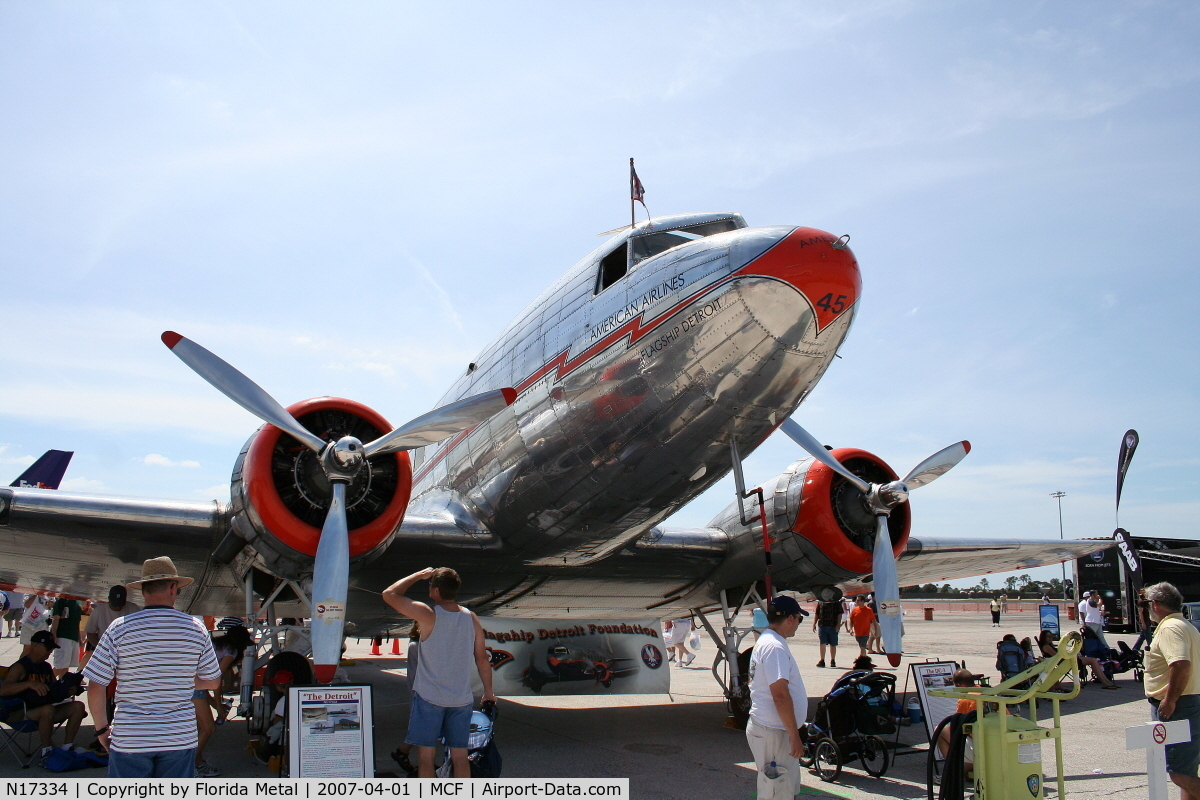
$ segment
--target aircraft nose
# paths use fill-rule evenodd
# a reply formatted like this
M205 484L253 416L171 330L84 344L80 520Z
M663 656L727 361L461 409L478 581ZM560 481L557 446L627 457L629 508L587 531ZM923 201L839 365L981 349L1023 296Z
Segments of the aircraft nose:
M745 229L730 255L732 264L741 264L731 273L734 278L762 278L782 282L804 297L814 313L818 334L853 307L861 292L861 278L856 259L846 244L847 237L839 237L818 229L806 227Z

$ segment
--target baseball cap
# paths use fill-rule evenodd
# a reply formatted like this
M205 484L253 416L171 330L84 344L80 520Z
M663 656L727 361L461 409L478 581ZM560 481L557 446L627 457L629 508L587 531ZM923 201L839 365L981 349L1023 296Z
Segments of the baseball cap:
M292 672L287 670L279 670L271 678L270 683L275 684L285 684L294 682L294 677Z
M57 643L53 634L48 631L44 630L33 634L31 638L31 643L41 644L51 651L60 647Z
M794 598L786 596L777 596L770 601L770 608L772 612L778 615L788 616L793 615L802 615L803 613L798 603Z
M113 585L108 592L108 600L110 604L119 607L123 606L127 600L127 590L125 586L121 585Z

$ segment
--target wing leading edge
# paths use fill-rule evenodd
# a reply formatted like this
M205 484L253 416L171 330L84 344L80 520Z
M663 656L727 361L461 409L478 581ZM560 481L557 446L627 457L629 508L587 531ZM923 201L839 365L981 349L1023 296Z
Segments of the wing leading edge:
M991 539L956 537L915 537L911 537L898 563L900 586L940 582L995 573L1027 569L1068 561L1105 548L1109 545L1103 540L1024 539L1018 538ZM857 580L840 584L844 591L860 591L870 587L869 581Z

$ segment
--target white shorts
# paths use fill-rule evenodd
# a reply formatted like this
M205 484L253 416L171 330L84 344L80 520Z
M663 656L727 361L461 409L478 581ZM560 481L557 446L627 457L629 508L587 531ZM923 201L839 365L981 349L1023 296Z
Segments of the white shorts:
M78 668L80 662L79 657L79 642L63 638L59 638L57 642L60 646L52 652L51 660L53 669L73 669Z
M21 628L19 640L22 645L29 645L34 634L42 630L48 630L48 628L40 628L25 624Z

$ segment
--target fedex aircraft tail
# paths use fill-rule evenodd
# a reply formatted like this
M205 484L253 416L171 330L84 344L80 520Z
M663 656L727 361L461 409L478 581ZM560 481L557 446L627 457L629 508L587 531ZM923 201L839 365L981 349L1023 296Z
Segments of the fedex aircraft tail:
M10 485L14 487L22 487L52 489L58 488L73 455L73 451L63 451L51 449L46 452Z

